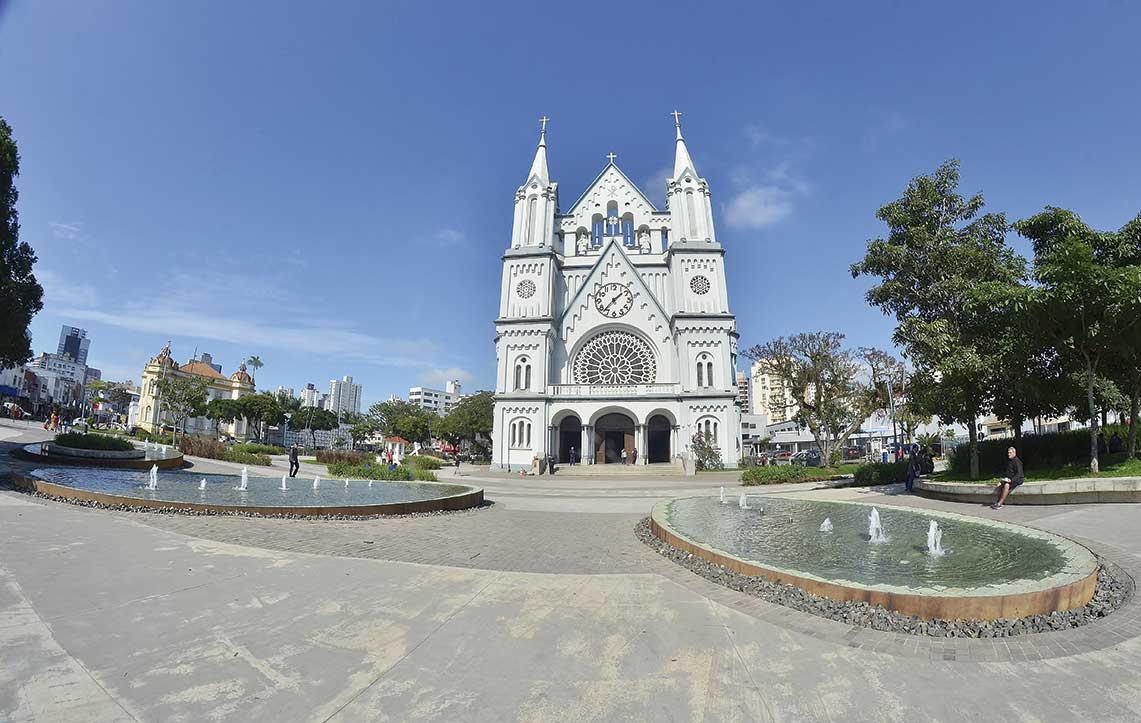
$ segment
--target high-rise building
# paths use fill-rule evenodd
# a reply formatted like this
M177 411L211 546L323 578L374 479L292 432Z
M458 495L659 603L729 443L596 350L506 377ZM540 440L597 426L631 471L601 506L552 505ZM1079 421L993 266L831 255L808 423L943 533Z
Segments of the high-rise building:
M743 372L738 371L736 375L736 382L738 391L736 403L743 413L747 414L751 413L752 407L751 403L750 382L749 377Z
M279 385L276 390L276 396L280 397L284 396L288 398L294 398L295 396L293 388L287 388L283 386Z
M362 387L358 384L353 384L353 377L345 375L341 380L331 380L329 392L325 408L329 411L339 414L345 412L360 413Z
M414 404L443 416L459 401L463 398L461 384L457 379L446 383L444 390L432 389L421 387L410 388L408 401Z
M798 409L791 386L770 371L768 365L763 362L754 362L751 368L752 384L752 413L756 415L765 415L770 425L787 421L795 415Z
M316 407L320 406L320 392L316 389L314 384L308 383L301 391L301 407Z
M61 329L57 351L57 355L61 357L68 356L73 361L79 364L86 365L90 341L87 337L87 331L83 329L64 325Z

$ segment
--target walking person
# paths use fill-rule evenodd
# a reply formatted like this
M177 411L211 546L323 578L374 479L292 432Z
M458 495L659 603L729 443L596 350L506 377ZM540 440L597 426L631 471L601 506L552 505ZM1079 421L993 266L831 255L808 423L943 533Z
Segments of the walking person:
M636 465L637 461L637 457L638 453L635 446L631 451L630 465Z
M289 453L289 477L294 478L299 470L298 448L296 443L293 443L290 448Z
M621 451L621 460L623 465L628 464L628 455L627 451L624 447Z
M996 489L999 499L990 506L996 510L1001 509L1010 493L1024 482L1024 471L1022 462L1017 456L1016 448L1012 446L1008 448L1007 476L1002 479Z
M454 476L459 476L460 474L459 469L460 471L460 465L461 463L458 453L455 458L454 465Z
M575 466L576 462L576 450L573 446L569 448L568 459L568 464L571 466Z
M919 476L920 470L920 462L918 458L917 445L908 448L909 454L907 471L905 481L905 491L910 494L913 490L913 486L915 479Z

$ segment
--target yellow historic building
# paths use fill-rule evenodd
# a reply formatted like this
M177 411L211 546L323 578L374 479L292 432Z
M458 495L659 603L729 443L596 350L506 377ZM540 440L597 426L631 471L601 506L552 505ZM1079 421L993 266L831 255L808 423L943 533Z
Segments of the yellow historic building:
M210 364L197 360L191 360L181 365L173 360L169 343L143 368L139 406L140 413L139 426L152 433L157 432L165 425L171 425L173 421L162 407L162 401L158 389L159 380L168 376L188 378L197 377L207 384L207 401L220 398L236 399L256 392L254 380L247 371L244 364L240 365L239 370L227 378ZM248 424L244 418L234 422L219 424L217 431L243 441L249 437ZM194 417L186 421L187 434L214 434L214 422L204 417Z

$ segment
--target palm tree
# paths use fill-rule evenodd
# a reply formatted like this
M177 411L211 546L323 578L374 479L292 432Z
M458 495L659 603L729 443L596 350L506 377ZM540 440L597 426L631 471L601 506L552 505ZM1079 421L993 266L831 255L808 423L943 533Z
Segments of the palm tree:
M264 365L259 356L253 355L244 363L255 372L251 375L256 378L256 374Z

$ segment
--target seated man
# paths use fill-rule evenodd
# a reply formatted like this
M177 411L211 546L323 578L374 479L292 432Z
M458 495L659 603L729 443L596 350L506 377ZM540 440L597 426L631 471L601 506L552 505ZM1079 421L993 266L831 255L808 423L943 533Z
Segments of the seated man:
M1108 451L1111 453L1120 453L1124 451L1124 443L1119 433L1115 431L1108 444Z
M992 509L1001 509L1010 493L1016 488L1024 482L1023 465L1016 455L1016 449L1013 447L1008 447L1008 453L1007 474L996 488L996 493L1000 497L995 503L991 505Z

